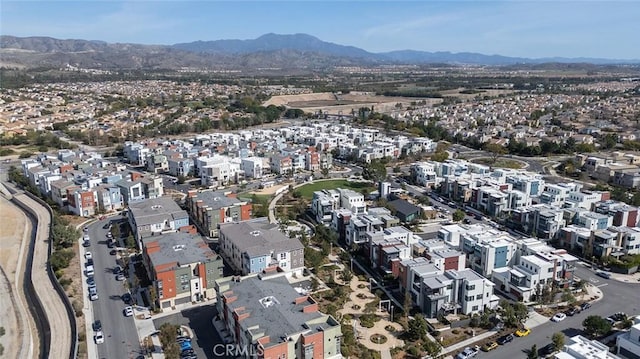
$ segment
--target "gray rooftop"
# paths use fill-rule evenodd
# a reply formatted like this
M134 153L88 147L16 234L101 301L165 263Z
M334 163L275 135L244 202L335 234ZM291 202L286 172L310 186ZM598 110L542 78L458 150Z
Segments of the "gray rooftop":
M160 223L167 219L171 220L188 218L187 212L181 209L175 201L170 197L161 197L153 199L149 199L139 202L133 203L129 203L129 208L137 226L148 225Z
M197 201L202 199L203 203L214 210L223 208L230 207L241 204L242 202L236 198L227 197L224 192L218 191L203 191L196 194L197 198L194 199Z
M166 264L175 263L179 266L187 265L193 263L199 263L208 262L219 258L217 254L209 248L200 235L194 235L182 232L173 232L149 237L142 240L144 247L148 248L150 253L148 253L151 262L154 267L160 266ZM151 249L158 246L158 249Z
M330 322L318 320L326 316L319 312L303 313L303 307L313 303L308 300L301 304L295 304L295 300L302 296L282 277L261 280L255 277L251 277L238 282L230 282L230 289L238 299L229 304L231 310L239 309L250 314L248 318L244 319L241 323L244 328L251 328L251 332L260 336L269 336L271 344L279 343L288 336L309 331L311 335L318 330L333 326ZM311 321L318 321L318 324L305 325Z
M247 253L250 257L270 254L272 251L276 253L299 249L303 249L302 243L297 239L288 237L278 229L278 225L268 223L268 217L234 223L220 224L220 232L221 236L225 236L230 241L234 243L241 253Z

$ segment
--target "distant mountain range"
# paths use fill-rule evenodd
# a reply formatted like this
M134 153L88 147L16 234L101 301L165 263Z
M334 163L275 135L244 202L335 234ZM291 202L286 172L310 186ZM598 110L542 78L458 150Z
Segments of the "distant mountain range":
M495 66L525 64L562 63L609 64L639 64L640 60L625 60L590 58L546 58L534 59L472 53L430 52L410 50L395 51L383 53L372 53L359 48L326 42L307 34L280 35L276 34L266 34L256 39L201 41L171 45L151 45L108 43L101 41L73 40L63 40L46 37L26 37L0 36L0 66L25 67L61 67L67 64L88 68L113 69L177 69L186 67L197 68L224 69L276 68L285 69L317 69L346 66L392 64L462 64Z

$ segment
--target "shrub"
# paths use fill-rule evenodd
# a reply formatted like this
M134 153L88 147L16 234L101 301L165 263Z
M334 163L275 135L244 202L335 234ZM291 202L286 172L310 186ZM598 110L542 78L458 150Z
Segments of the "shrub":
M76 317L81 317L83 314L83 304L77 300L75 300L72 302L72 306L74 310Z
M460 333L460 330L458 329L454 329L453 328L452 333L456 335Z
M50 263L55 273L62 269L67 268L69 265L70 260L74 257L74 253L70 250L59 250L52 253L50 259Z

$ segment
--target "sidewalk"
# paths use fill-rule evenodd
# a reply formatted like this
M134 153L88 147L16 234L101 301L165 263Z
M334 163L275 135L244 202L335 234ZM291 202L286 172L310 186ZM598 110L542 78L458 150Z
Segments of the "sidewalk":
M447 347L442 347L441 355L444 355L453 352L457 351L466 347L474 345L476 342L481 341L490 337L498 333L499 332L491 330L468 339L452 345Z

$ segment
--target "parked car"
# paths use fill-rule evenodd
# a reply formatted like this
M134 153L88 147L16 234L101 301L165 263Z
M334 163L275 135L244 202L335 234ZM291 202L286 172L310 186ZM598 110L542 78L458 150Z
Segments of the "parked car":
M520 328L522 329L518 329L514 334L519 337L523 337L529 335L531 332L532 331L528 328Z
M513 341L514 337L514 335L512 334L507 334L507 335L500 337L497 341L498 344L503 345L504 345Z
M99 332L102 331L102 325L100 320L95 320L92 325L92 327L95 332Z
M102 331L98 331L94 336L94 340L96 344L100 344L104 343L104 335Z
M86 251L88 252L85 252L85 259L90 260L88 259L92 259L92 253L90 251Z
M128 306L124 308L123 311L124 316L128 317L133 316L134 312L133 313L133 308L130 306Z
M86 262L86 266L93 266L94 263L93 258L88 258Z
M567 315L564 313L558 312L560 313L556 313L551 319L551 321L555 322L559 322L565 320Z
M103 229L109 229L110 225L110 222L107 222L103 227Z
M90 241L86 240L84 240L82 245L84 246L82 247L86 247L85 248L90 246Z
M474 357L478 354L479 350L477 347L472 348L470 347L466 347L462 352L457 354L455 358L458 359L469 359Z
M118 273L115 277L116 280L119 281L124 281L126 278L124 274L122 273Z
M586 303L582 303L580 307L581 307L582 310L585 310L590 308L591 306L592 305L588 302L584 302Z
M97 284L95 284L95 280L94 276L89 276L87 279L87 283L89 287L93 287Z
M488 352L492 350L497 348L499 346L497 342L493 341L493 342L486 343L481 349L483 351Z
M95 301L99 299L97 292L92 292L94 293L90 293L89 296L90 301Z
M595 274L599 276L606 279L610 279L611 278L611 274L607 272L601 271L595 272L597 273Z
M127 304L132 304L132 297L130 293L126 293L122 295L122 300Z
M93 265L87 265L86 270L86 275L89 276L93 276L95 274Z
M571 308L566 312L566 315L571 316L573 316L580 313L581 311L581 307L577 306L575 306Z

